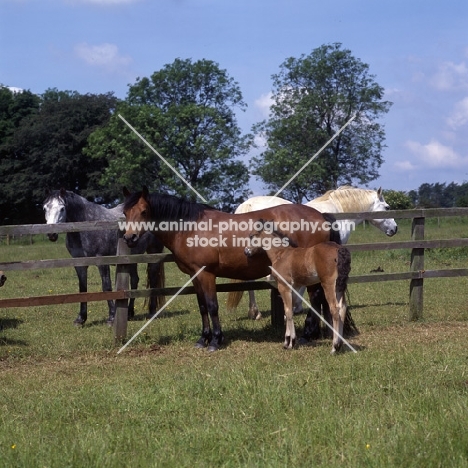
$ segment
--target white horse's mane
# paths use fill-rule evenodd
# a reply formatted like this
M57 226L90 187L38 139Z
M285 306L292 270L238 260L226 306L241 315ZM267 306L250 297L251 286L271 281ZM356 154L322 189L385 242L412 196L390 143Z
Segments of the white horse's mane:
M311 204L332 202L335 205L339 212L353 212L366 211L373 203L378 196L375 190L356 188L349 185L343 185L334 190L330 190L321 196L311 201Z

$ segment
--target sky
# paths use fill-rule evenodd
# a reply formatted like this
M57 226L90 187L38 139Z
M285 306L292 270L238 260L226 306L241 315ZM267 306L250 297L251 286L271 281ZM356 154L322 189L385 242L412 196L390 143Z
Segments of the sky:
M379 178L369 183L368 187L407 191L416 189L423 183L468 183L468 0L337 0L333 1L295 0L0 0L0 84L41 93L50 88L96 94L114 92L117 97L124 99L131 84L139 77L148 77L176 59L213 60L237 82L248 106L246 111L237 113L238 123L244 133L250 132L252 125L268 117L269 97L272 90L272 75L279 72L281 64L289 57L299 58L324 44L338 43L367 65L376 82L385 89L384 99L393 103L390 111L379 120L385 127L386 143ZM252 177L250 188L256 196L268 193L262 182Z

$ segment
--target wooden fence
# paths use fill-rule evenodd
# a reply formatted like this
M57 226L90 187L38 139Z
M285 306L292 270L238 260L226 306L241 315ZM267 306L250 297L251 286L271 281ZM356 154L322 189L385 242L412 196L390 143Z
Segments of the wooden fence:
M7 275L9 271L92 265L116 265L116 290L111 292L95 292L0 299L0 308L33 306L109 300L116 300L116 318L114 324L114 335L116 342L122 342L127 336L127 307L129 298L140 298L158 294L169 296L176 294L194 294L194 287L187 287L182 291L177 287L168 287L161 289L129 290L128 265L132 263L153 263L174 261L171 254L154 254L130 255L126 244L120 238L117 256L61 259L32 261L27 260L14 262L0 263L0 267ZM409 320L417 320L423 316L423 286L425 278L468 276L468 268L424 270L424 251L429 248L447 248L468 246L468 238L459 238L439 240L424 240L425 218L437 217L468 216L468 208L445 209L422 209L381 212L334 214L337 219L355 219L364 220L380 218L412 219L411 241L382 242L369 244L348 244L347 247L352 251L411 249L411 259L409 272L351 276L348 283L357 283L402 280L410 280L409 311ZM272 306L272 324L276 327L283 327L283 312L279 297L272 281L260 280L255 282L232 283L217 284L217 292L267 289L271 290ZM59 233L97 230L118 228L117 222L94 222L54 224L53 231ZM50 224L33 225L0 226L0 236L46 234L52 231Z

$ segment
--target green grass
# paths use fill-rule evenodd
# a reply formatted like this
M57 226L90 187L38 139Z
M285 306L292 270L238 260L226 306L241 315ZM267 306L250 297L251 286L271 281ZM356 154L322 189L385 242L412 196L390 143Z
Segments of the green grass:
M282 335L270 327L268 292L257 293L264 320L248 321L246 296L235 314L228 314L225 309L226 294L220 294L220 316L227 343L223 349L213 354L193 348L201 327L197 304L192 296L180 296L127 348L118 356L111 331L104 323L107 313L104 303L91 303L88 323L80 329L71 325L78 312L78 304L0 310L0 467L257 467L312 466L335 467L468 467L468 353L465 341L468 331L467 278L425 280L423 321L407 322L409 283L404 281L349 285L353 316L362 333L350 341L359 353L345 352L330 357L331 341L325 340L289 352L282 349ZM27 296L78 291L74 270L70 269L10 272L0 297ZM408 271L410 251L353 252L352 274L366 274L379 266L387 272ZM10 246L0 245L1 261L68 257L62 239L55 245L38 236L33 244L12 242ZM433 250L426 254L426 268L448 268L467 267L468 249ZM464 219L445 219L427 221L426 238L464 237L468 227ZM402 221L398 235L389 240L372 227L360 228L351 236L352 243L410 239L410 222ZM144 303L138 300L136 321L129 322L129 337L144 325ZM188 277L167 264L168 285L182 285ZM100 283L96 268L90 268L90 290L99 291ZM295 318L299 333L305 316Z

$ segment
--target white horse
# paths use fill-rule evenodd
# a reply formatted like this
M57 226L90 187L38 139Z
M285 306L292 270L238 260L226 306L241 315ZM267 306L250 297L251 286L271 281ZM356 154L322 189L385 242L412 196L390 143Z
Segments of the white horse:
M323 213L370 212L386 211L390 209L383 196L381 187L377 190L363 189L344 185L335 190L327 191L324 195L304 204ZM273 206L293 203L280 197L264 196L258 196L249 199L238 206L235 213L244 213L254 211ZM392 236L396 234L398 226L394 219L373 219L368 221L388 236ZM340 236L342 244L347 244L353 228L364 220L347 219L335 221L340 225ZM253 319L261 319L261 314L256 303L254 291L249 291L249 309L248 316ZM242 292L228 294L228 309L232 310L236 308L242 296ZM294 312L299 314L302 310L302 302L295 296Z

